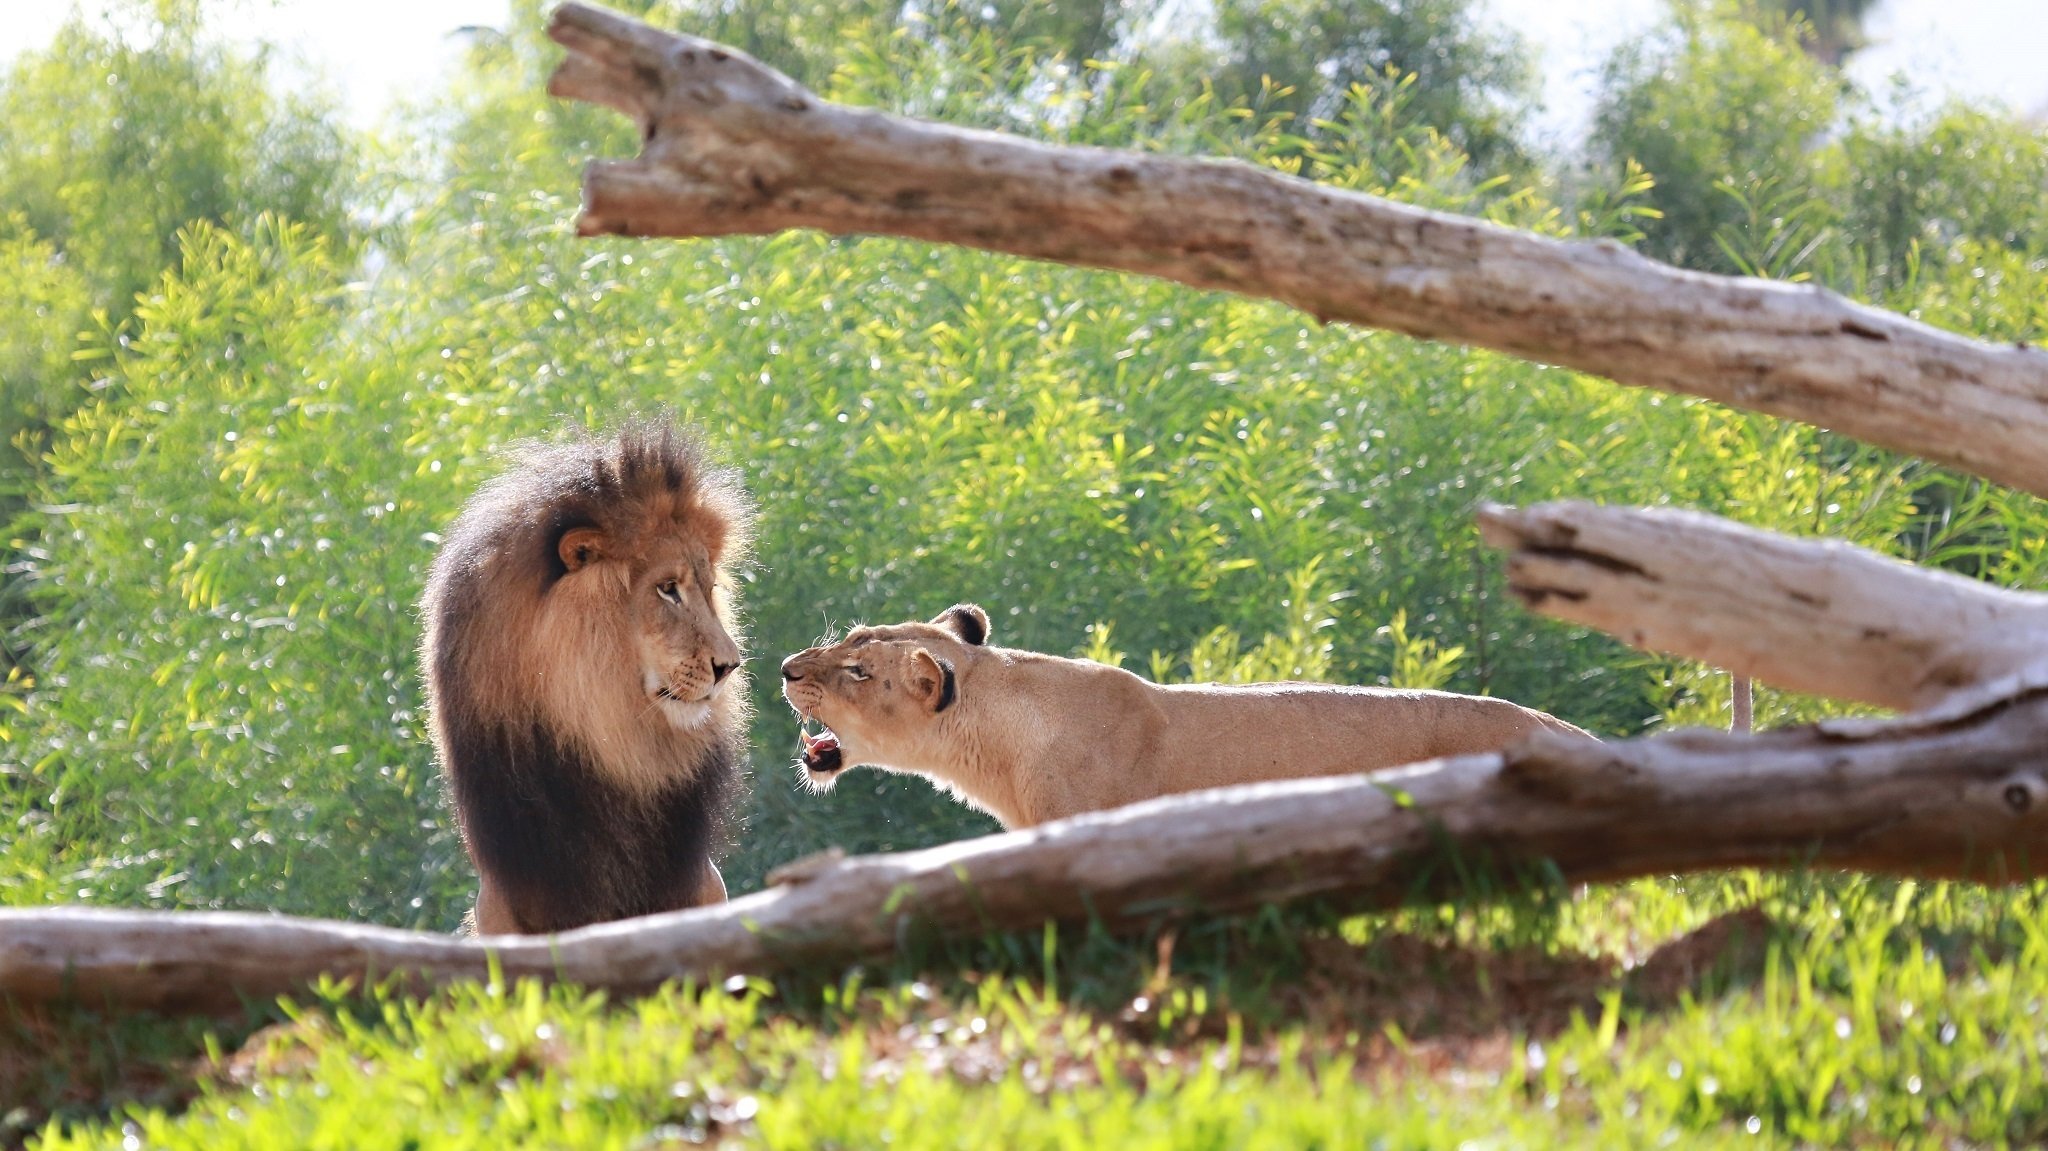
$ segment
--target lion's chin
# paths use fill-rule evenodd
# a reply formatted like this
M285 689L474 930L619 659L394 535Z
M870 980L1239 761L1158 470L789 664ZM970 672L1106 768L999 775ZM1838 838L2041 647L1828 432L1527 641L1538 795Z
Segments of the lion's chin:
M709 702L662 699L658 701L659 709L671 726L680 731L692 731L705 725L711 719L712 709Z

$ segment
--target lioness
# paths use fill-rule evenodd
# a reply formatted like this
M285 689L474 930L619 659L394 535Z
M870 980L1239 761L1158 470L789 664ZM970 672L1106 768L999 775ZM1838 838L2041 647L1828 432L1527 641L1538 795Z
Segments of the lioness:
M845 767L865 765L926 776L1012 829L1174 793L1263 780L1353 773L1450 755L1497 750L1542 727L1593 738L1564 721L1501 699L1428 691L1292 683L1160 685L1104 664L988 645L990 621L981 607L961 603L928 622L856 628L838 642L797 653L782 663L784 697L804 720L823 723L822 735L800 730L802 764L813 788L827 789Z
M726 889L711 857L745 756L747 704L741 653L732 633L732 565L744 552L752 512L735 471L714 466L693 437L664 420L628 426L613 436L520 448L507 472L482 487L451 526L434 563L420 608L425 625L421 654L434 742L481 885L470 927L483 934L560 932L580 925L723 901Z

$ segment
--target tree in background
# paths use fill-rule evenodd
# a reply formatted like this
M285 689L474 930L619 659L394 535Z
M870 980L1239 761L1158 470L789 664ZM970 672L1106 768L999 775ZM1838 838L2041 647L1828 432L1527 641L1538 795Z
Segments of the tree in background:
M910 57L932 57L934 47L982 38L1000 55L1023 54L1077 68L1092 60L1154 72L1163 101L1180 104L1209 89L1220 106L1254 109L1263 117L1283 115L1300 137L1319 138L1361 85L1391 98L1397 86L1405 122L1433 128L1456 144L1483 173L1527 164L1517 133L1534 94L1535 68L1528 46L1516 36L1485 28L1474 0L1223 0L1212 7L1167 0L923 0L907 4L878 0L629 0L619 6L654 21L739 47L815 88L828 89L850 46L864 44L903 58L908 73Z
M737 47L814 88L827 85L850 43L866 39L944 40L963 28L987 34L1006 50L1027 48L1043 56L1058 55L1074 63L1116 56L1129 24L1144 20L1149 0L1127 4L1122 0L918 0L906 4L897 0L622 0L610 6L662 26L688 29L692 34ZM539 13L551 5L535 0L515 0L519 23L533 26Z
M1862 116L1837 138L1844 172L1838 192L1841 234L1854 239L1859 250L1851 279L1864 278L1876 291L1889 291L1918 274L1915 265L1923 261L1981 267L1983 259L1999 252L2048 254L2048 124L1956 101L1930 114Z
M1755 0L1761 11L1781 19L1803 21L1801 45L1815 60L1832 68L1840 68L1850 54L1868 44L1863 29L1864 20L1885 0Z
M1593 155L1613 171L1637 161L1656 183L1647 199L1660 215L1640 221L1644 252L1678 265L1723 272L1749 271L1725 246L1729 236L1746 228L1755 212L1777 205L1812 205L1825 177L1817 146L1837 121L1843 95L1837 75L1801 51L1795 29L1783 22L1756 24L1733 6L1677 8L1673 21L1618 49L1605 68L1590 146Z
M201 0L130 1L97 26L76 15L62 27L48 50L26 54L0 80L0 200L90 281L94 303L117 323L132 311L134 297L177 261L179 232L194 222L247 219L264 210L305 222L321 234L340 235L347 227L345 196L357 162L352 147L330 106L309 97L276 93L263 55L238 54L202 34Z
M1461 148L1478 170L1490 174L1525 161L1518 133L1534 96L1535 68L1528 47L1518 36L1489 27L1472 0L1218 0L1212 28L1181 35L1153 55L1168 72L1210 79L1224 102L1290 113L1295 133L1317 135L1316 122L1336 119L1355 85L1386 93L1402 85L1407 122L1432 127Z
M74 14L46 50L24 54L0 75L0 274L8 286L0 301L0 521L12 519L33 479L50 427L84 399L89 381L108 377L103 360L80 363L81 334L93 328L98 355L118 355L139 298L180 262L181 235L198 223L245 224L264 211L302 221L326 236L348 233L348 189L358 170L356 150L328 103L275 91L263 55L236 54L205 35L201 0L127 0L96 25ZM20 621L17 580L0 593L0 631ZM16 666L10 641L0 671Z
M1881 299L1908 285L1928 262L1945 263L1971 245L1976 260L1996 251L2039 252L2048 236L2048 130L1998 110L1954 102L1931 113L1914 110L1910 89L1886 106L1845 85L1840 75L1801 50L1803 27L1734 3L1680 7L1671 24L1619 49L1607 67L1589 151L1609 173L1638 163L1656 184L1645 199L1660 215L1638 221L1644 250L1664 260L1706 270L1814 280Z
M69 279L110 328L119 329L134 311L136 298L179 260L179 233L197 222L245 221L264 211L303 221L324 235L348 231L346 194L358 160L331 107L315 99L275 92L264 57L237 53L202 35L201 0L117 3L100 25L74 14L47 49L22 55L0 78L0 206L0 243L11 243L9 270L42 261L35 289L0 314L1 426L12 435L41 426L72 403L77 375L68 364L82 326L77 308L41 299L53 278Z

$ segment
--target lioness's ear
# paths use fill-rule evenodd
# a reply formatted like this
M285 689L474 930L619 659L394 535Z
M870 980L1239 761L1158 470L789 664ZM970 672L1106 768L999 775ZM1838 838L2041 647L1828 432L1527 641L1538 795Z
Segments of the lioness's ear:
M914 694L935 714L949 708L957 699L955 672L953 664L945 658L935 656L922 647L912 652L912 674L909 686Z
M966 645L979 646L987 642L990 632L990 621L986 611L974 604L962 603L948 608L932 621L936 625L952 630Z
M575 572L590 563L604 558L605 537L599 529L588 527L579 527L564 533L557 544L558 556L570 572Z

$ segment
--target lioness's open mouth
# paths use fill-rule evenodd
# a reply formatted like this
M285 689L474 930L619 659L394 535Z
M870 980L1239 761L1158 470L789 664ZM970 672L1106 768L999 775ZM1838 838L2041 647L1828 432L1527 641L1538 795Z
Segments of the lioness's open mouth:
M843 757L837 736L828 728L822 728L818 735L813 736L804 727L799 726L799 736L801 748L800 757L803 766L810 772L827 775L835 773L843 767Z

